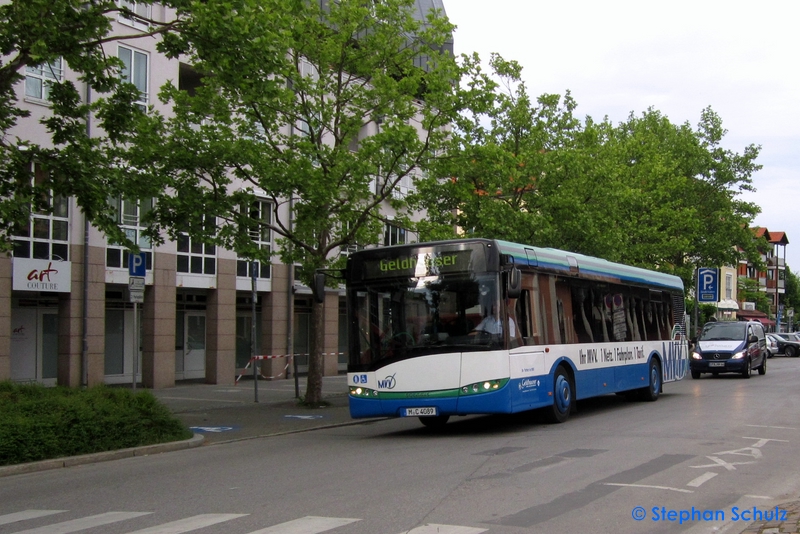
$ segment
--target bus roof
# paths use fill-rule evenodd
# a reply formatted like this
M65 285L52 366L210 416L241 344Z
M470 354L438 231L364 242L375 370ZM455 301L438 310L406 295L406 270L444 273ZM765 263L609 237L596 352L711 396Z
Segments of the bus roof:
M590 280L645 286L654 289L670 290L683 292L684 288L683 281L677 276L637 267L611 262L603 259L572 252L551 248L543 248L505 241L482 238L465 238L452 240L415 243L361 250L350 255L351 261L362 256L382 255L391 250L405 250L410 251L416 248L426 248L458 244L472 244L495 245L495 252L491 255L497 257L501 255L511 256L514 264L524 270L536 269L541 271Z
M664 289L677 290L683 291L684 287L682 279L676 276L651 270L608 261L603 259L557 249L529 246L500 240L496 240L500 253L512 256L516 265L534 267L544 271L552 271L583 278L608 281L614 283L624 283L651 286L658 286Z

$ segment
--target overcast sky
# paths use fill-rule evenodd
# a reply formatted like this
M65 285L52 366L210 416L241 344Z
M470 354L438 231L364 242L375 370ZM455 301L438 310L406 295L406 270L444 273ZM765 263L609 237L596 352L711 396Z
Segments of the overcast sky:
M695 128L703 109L710 106L721 118L728 132L722 144L740 154L748 144L762 145L758 161L764 168L752 177L757 192L744 197L763 209L754 224L786 233L790 243L786 248L787 262L794 273L800 271L800 157L800 2L792 0L745 3L701 0L662 2L633 1L443 0L447 15L457 27L454 40L456 54L478 52L485 61L494 51L523 65L523 76L531 96L570 91L578 106L577 117L593 116L597 121L606 116L614 123L622 122L632 112L638 115L652 106L678 125L688 121Z

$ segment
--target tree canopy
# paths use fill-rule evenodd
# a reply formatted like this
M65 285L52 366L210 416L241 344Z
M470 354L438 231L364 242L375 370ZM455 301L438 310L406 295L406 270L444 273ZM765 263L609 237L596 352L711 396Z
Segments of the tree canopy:
M133 104L139 94L134 86L120 79L121 62L114 56L106 54L103 47L108 42L175 31L180 25L178 18L170 22L149 21L150 31L137 31L129 35L112 35L112 18L120 14L134 16L127 7L121 7L117 0L12 0L0 6L0 53L4 56L0 65L0 145L0 249L9 249L14 230L28 221L32 210L45 212L51 209L48 200L53 195L75 198L78 205L94 224L116 241L127 242L108 203L109 195L137 195L142 182L123 179L118 158L119 145L128 141L133 119L142 111ZM51 114L43 121L49 137L32 140L14 135L14 127L22 120L29 120L29 113L21 107L15 87L23 80L26 68L37 67L49 70L55 65L65 65L90 87L89 94L80 91L72 79L54 76L47 83ZM33 180L34 161L46 171ZM97 118L97 130L91 131L87 126L92 116ZM175 6L184 0L164 0L162 4ZM139 0L141 4L151 4L153 0Z
M751 144L740 154L722 147L724 131L720 117L709 108L703 110L697 127L673 124L666 116L651 108L614 126L608 119L598 122L587 116L582 122L573 115L577 105L570 95L543 95L534 100L529 96L518 65L494 55L491 62L494 76L481 75L470 82L493 91L485 106L459 121L452 138L447 158L420 185L415 204L432 212L432 218L418 226L424 238L454 236L454 226L469 235L506 239L541 246L565 249L679 275L689 285L696 266L736 264L740 255L758 261L757 247L749 227L760 208L739 198L741 192L752 189L751 176L761 166L755 163L760 148Z
M451 87L462 71L452 56L442 51L454 28L444 18L431 13L424 23L413 17L414 0L318 2L287 0L235 0L225 3L194 3L184 14L182 33L165 41L165 49L193 69L197 82L189 90L168 83L158 95L172 110L168 117L153 111L139 119L127 159L129 166L163 188L150 215L152 239L188 234L194 240L235 251L239 257L268 262L275 253L285 265L298 264L301 281L310 284L314 270L343 266L340 249L379 243L387 221L386 206L396 211L395 223L404 226L405 198L400 188L424 172L444 144L449 126L461 106ZM322 310L317 304L312 309L312 345L306 401L319 402L321 394ZM269 231L279 247L272 250L261 249L252 237ZM251 205L269 200L270 217L254 217Z

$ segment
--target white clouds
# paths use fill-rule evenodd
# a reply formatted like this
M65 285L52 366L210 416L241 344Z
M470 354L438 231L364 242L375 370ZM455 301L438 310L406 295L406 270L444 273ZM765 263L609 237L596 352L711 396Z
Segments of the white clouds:
M545 2L540 0L445 0L445 8L451 21L456 24L455 49L458 54L476 51L486 60L492 51L521 62L529 94L562 93L569 89L578 104L577 113L600 119L607 115L614 123L624 120L631 111L638 115L652 105L676 123L697 124L702 110L710 105L720 116L727 131L725 146L740 153L751 143L763 146L758 162L765 167L753 177L757 193L745 196L763 209L755 224L786 232L791 243L787 248L787 261L794 271L800 270L800 224L795 223L800 209L800 55L800 2L762 0L757 3L736 3L717 1L676 1L662 3L618 0Z

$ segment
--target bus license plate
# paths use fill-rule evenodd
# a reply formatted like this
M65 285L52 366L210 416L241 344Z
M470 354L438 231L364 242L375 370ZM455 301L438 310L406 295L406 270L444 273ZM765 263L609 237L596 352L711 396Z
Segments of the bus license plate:
M725 362L709 362L709 367L723 367L725 366Z
M405 416L410 417L438 416L438 411L436 407L415 407L413 408L405 408Z

